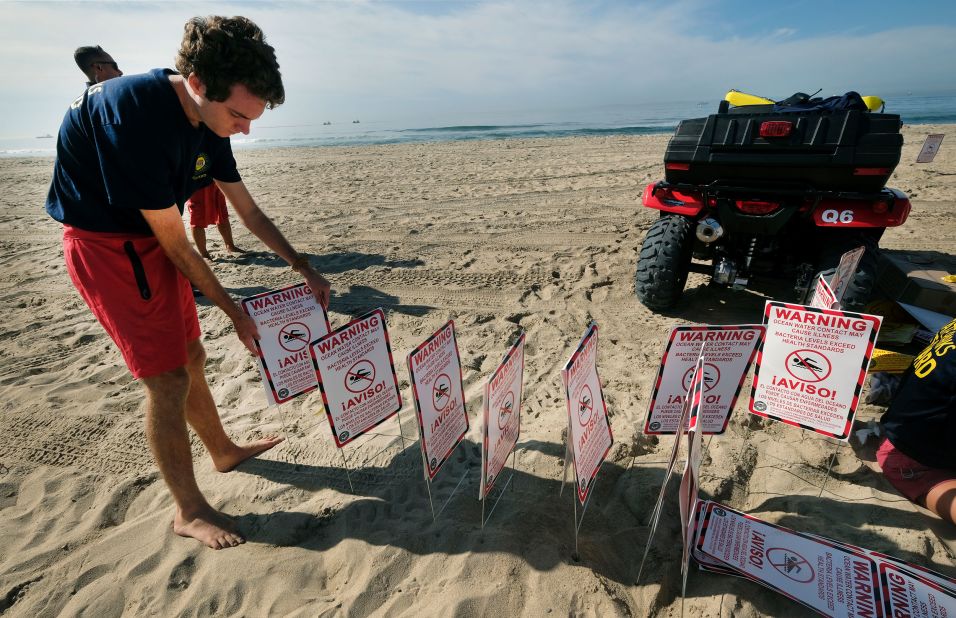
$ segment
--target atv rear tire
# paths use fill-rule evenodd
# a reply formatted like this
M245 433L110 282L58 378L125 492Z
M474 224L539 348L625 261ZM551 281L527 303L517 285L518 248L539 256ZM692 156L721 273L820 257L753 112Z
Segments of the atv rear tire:
M683 291L689 271L694 241L692 233L692 221L684 216L669 214L665 214L652 224L645 237L640 252L636 270L636 293L640 301L651 310L665 310L673 307L678 301Z
M855 312L862 312L871 299L877 278L879 250L877 239L865 233L848 234L841 238L831 239L826 248L822 250L818 268L823 276L829 280L835 272L843 253L854 249L860 246L864 246L865 250L859 262L855 276L851 280L843 295L840 305L842 309Z

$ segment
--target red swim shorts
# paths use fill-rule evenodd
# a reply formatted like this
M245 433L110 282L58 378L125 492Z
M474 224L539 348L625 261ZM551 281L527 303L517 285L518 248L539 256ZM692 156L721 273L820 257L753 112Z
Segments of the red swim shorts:
M228 215L225 198L217 184L213 183L197 191L185 202L190 211L190 226L203 228L213 225L217 225L228 220Z
M119 348L134 378L150 377L184 366L188 360L187 343L200 338L198 318L190 283L170 261L155 237L124 234L91 232L64 225L64 255L70 277L88 306Z
M884 438L877 452L876 457L884 475L897 490L911 501L916 502L923 497L934 487L943 482L956 479L956 471L929 467L919 463L897 449L888 439Z

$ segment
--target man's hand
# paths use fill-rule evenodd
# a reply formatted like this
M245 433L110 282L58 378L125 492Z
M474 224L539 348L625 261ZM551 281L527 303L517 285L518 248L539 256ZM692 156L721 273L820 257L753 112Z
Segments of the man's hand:
M329 281L311 267L305 267L300 271L302 275L311 289L316 300L326 311L330 300L331 286Z
M260 338L255 322L251 317L243 313L232 319L238 337L245 346L253 355L257 354L254 341Z

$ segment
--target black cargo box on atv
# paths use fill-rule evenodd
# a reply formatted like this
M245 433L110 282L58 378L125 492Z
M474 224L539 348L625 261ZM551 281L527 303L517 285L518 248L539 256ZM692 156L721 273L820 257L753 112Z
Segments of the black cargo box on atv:
M704 185L715 183L725 185L746 185L775 183L800 184L814 189L863 192L880 191L900 160L902 142L900 115L871 113L857 110L825 111L774 112L772 105L739 107L703 118L682 120L669 143L665 155L665 176L668 183Z

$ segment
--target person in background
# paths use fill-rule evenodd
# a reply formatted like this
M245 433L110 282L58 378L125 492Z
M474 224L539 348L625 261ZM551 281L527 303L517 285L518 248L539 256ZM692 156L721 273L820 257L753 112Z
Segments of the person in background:
M939 330L930 343L915 359L902 378L899 389L880 422L886 437L877 451L877 460L885 477L908 499L927 508L949 522L956 524L956 342L956 318Z
M229 136L249 132L251 123L286 99L275 53L258 26L244 17L208 16L188 20L176 61L177 71L162 68L89 87L68 107L59 131L53 175L45 211L64 226L63 248L68 274L85 302L117 345L132 375L146 387L146 440L175 504L172 528L180 536L191 537L214 549L236 546L245 540L232 519L210 505L196 483L187 424L193 428L210 454L215 469L224 473L281 442L280 438L268 437L237 445L224 430L205 375L206 357L190 281L231 319L239 340L254 355L257 325L230 296L186 237L182 216L185 201L204 176L217 182L243 224L303 277L320 305L328 306L331 285L297 252L252 198L237 171Z
M87 87L124 75L117 64L107 52L98 46L83 46L76 49L74 53L74 59L77 65L87 78Z
M212 259L207 250L205 228L211 225L216 225L221 235L226 248L231 253L244 253L234 243L225 197L215 182L195 191L186 204L190 214L190 225L194 242L201 256L207 259Z

